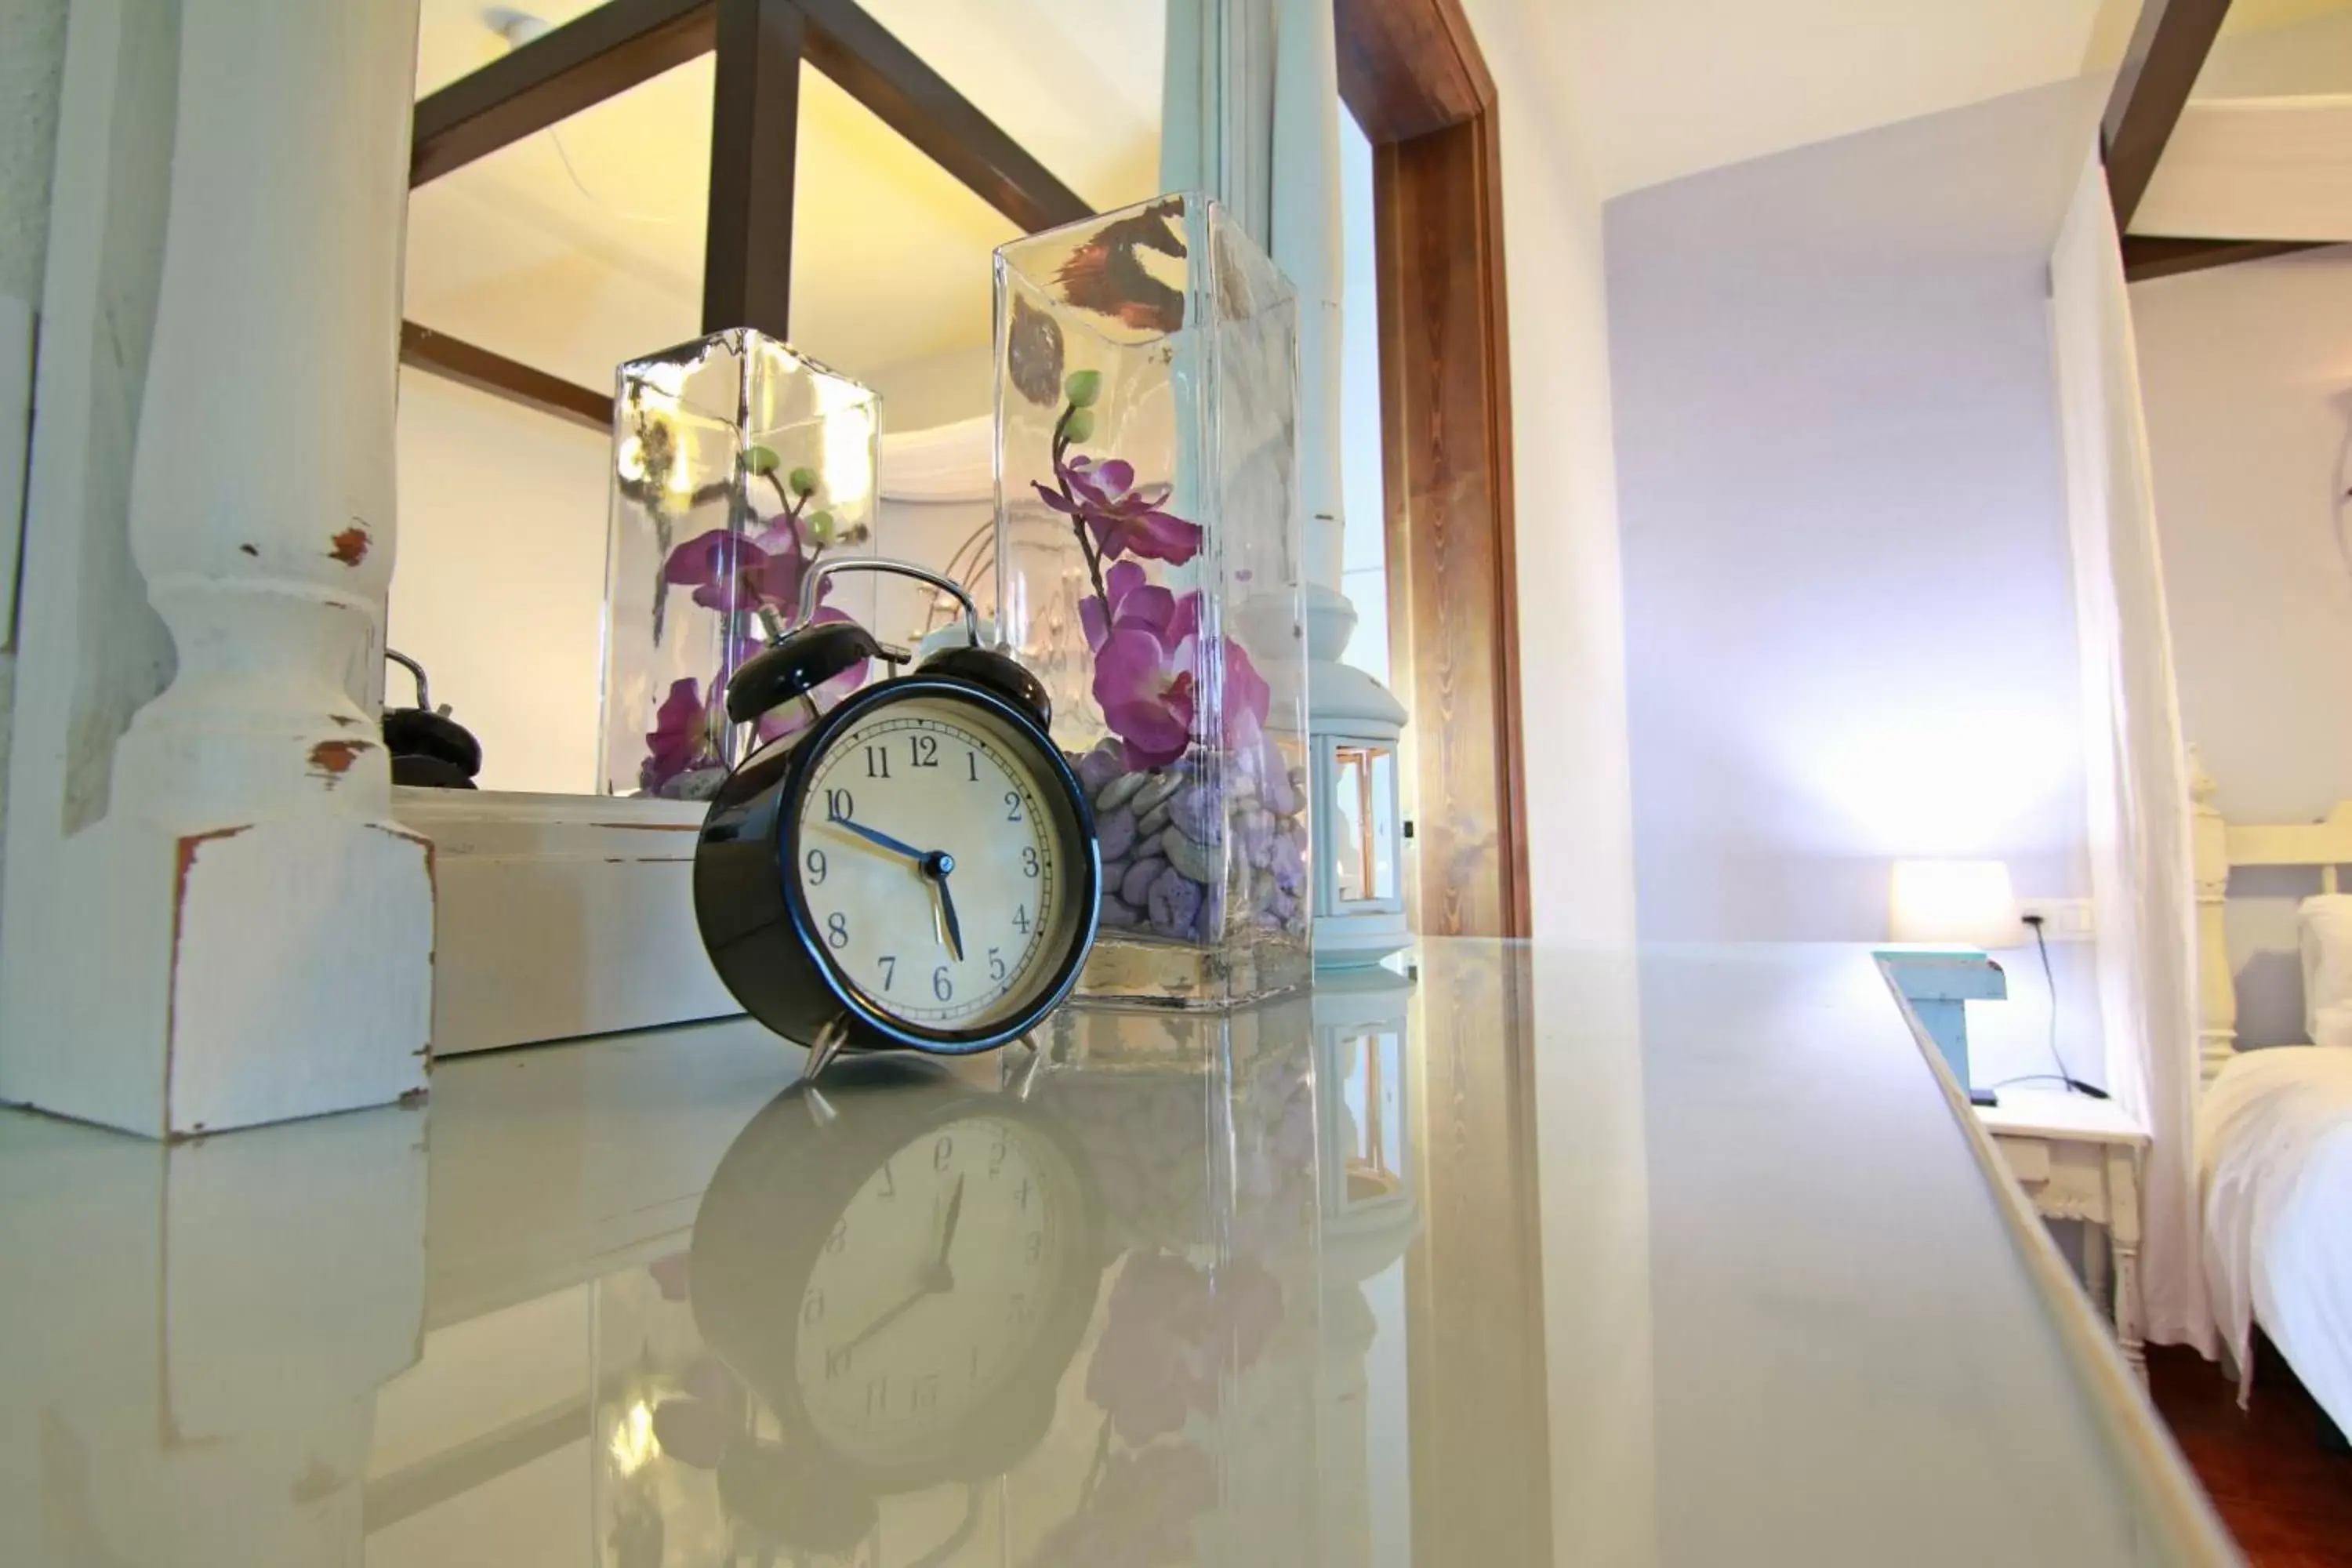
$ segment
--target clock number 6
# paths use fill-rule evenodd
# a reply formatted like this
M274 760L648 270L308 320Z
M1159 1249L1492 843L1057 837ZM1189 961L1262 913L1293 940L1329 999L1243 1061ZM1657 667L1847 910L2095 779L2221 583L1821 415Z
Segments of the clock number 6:
M935 998L943 1002L951 999L953 993L953 986L947 965L942 965L935 970L932 984Z

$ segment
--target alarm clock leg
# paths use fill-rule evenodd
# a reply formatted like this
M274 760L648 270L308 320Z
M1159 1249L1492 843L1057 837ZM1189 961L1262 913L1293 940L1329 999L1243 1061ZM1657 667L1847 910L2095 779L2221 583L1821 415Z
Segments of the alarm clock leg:
M1025 1034L1007 1047L1001 1066L1001 1088L1010 1091L1016 1099L1026 1100L1038 1078L1045 1057L1033 1037ZM1025 1056L1016 1057L1014 1053L1025 1049Z
M810 1044L809 1052L800 1082L813 1083L839 1053L846 1040L846 1034L836 1022L829 1022L819 1030L816 1039Z

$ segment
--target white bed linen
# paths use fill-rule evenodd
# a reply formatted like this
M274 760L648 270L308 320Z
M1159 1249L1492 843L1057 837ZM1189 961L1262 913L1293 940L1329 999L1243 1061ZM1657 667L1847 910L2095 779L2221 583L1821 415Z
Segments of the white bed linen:
M2292 1047L2247 1052L2228 1063L2206 1092L2198 1113L2198 1163L2204 1211L2206 1268L2217 1319L2245 1381L2253 1324L2259 1321L2312 1394L2340 1427L2352 1430L2352 1051Z

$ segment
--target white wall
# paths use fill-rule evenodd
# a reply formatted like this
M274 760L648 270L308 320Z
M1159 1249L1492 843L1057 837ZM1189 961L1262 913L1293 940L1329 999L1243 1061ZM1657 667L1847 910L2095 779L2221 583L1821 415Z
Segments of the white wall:
M1342 322L1339 437L1341 445L1342 576L1339 586L1356 609L1359 622L1341 658L1387 684L1391 678L1388 619L1383 440L1379 354L1378 258L1372 150L1362 131L1344 106L1334 106L1339 127Z
M1626 694L1627 641L1612 423L1609 303L1604 280L1601 206L1584 127L1576 120L1564 73L1580 46L1560 8L1510 0L1465 0L1465 8L1496 84L1501 140L1512 395L1525 775L1535 933L1554 940L1623 941L1633 934L1633 894Z
M388 643L426 665L435 698L484 742L485 764L477 783L485 789L594 793L600 766L597 746L607 524L607 436L412 370L403 369L398 424L398 552L389 605ZM414 700L407 676L392 671L386 684L387 703L404 706Z
M2075 643L2045 292L2046 261L2101 95L2085 82L2035 90L1695 176L1614 200L1608 208L1608 254L1626 602L1640 921L1645 941L1883 939L1889 862L1906 855L2005 858L2024 894L2080 896L2087 889ZM2079 1074L2099 1061L2092 996L2064 975L2070 1064ZM1985 1066L2042 1071L2044 1048L2031 1031ZM2013 988L2030 998L2042 988L2031 951L2011 965ZM2031 1002L1994 1012L1993 1030L2025 1024Z
M2352 256L2331 250L2144 282L2131 289L2185 733L2200 747L2225 816L2239 821L2284 823L2315 820L2352 791L2352 505L2343 499L2352 481ZM2284 870L2239 874L2230 911L2231 952L2240 958L2242 1037L2253 1045L2303 1038L2294 916L2295 900L2316 888L2315 874Z

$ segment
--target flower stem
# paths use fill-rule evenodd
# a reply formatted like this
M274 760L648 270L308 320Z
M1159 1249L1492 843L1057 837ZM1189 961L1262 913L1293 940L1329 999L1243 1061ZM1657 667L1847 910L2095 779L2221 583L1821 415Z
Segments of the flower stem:
M1070 503L1072 527L1085 556L1097 597L1102 608L1105 627L1108 626L1111 617L1099 554L1089 535L1066 475L1065 465L1070 441L1066 432L1069 421L1078 410L1074 403L1066 407L1055 426L1052 452L1056 486L1065 501Z
M800 525L800 517L810 498L802 497L795 500L777 477L775 469L772 468L763 475L775 491L783 509L782 514L790 532L796 560L805 565L807 553Z

